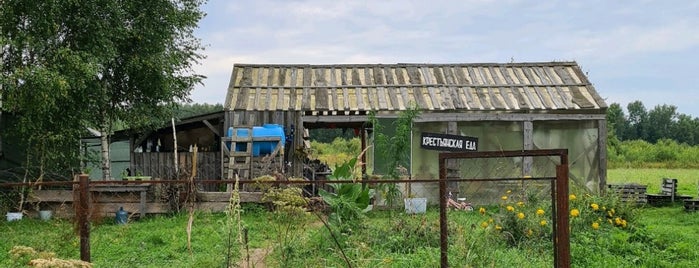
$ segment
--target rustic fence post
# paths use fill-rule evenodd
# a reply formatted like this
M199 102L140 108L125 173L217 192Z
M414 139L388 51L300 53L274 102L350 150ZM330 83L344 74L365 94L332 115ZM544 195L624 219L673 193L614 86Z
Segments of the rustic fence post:
M77 213L80 237L80 257L82 261L91 262L90 251L90 231L89 214L90 210L89 193L89 178L87 174L79 174L79 204L78 208L76 212Z

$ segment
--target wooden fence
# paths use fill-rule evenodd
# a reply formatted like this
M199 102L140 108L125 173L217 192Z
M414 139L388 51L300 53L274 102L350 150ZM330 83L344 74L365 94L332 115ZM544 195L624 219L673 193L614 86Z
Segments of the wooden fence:
M178 152L178 160L179 178L175 175L174 154L171 152L148 152L146 153L134 153L132 159L131 165L132 169L132 175L138 175L149 176L160 179L174 179L189 178L192 171L192 164L193 152ZM221 152L197 152L197 173L194 180L212 180L221 178ZM205 191L213 191L217 189L217 185L203 185Z

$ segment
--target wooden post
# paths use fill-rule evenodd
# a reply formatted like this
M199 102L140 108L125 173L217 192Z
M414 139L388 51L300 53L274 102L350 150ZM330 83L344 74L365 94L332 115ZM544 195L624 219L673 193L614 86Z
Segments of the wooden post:
M293 144L291 150L294 150L294 157L290 158L292 162L292 172L291 176L296 177L303 177L303 162L306 155L299 154L304 148L304 128L303 123L302 112L296 111L294 120L296 129Z
M600 194L604 192L607 179L607 130L606 119L596 121L598 124L598 138L599 168L599 188Z
M534 149L533 142L533 121L523 121L523 150L530 150ZM533 160L532 157L524 157L523 159L522 172L522 176L531 176L531 172L533 164Z
M80 237L80 256L82 261L91 262L90 251L90 230L89 215L90 211L89 190L89 178L87 174L79 174L79 205L77 212Z
M179 166L178 159L178 149L176 128L174 118L173 116L171 119L173 135L173 144L174 162L175 178L173 179L179 179L178 164Z

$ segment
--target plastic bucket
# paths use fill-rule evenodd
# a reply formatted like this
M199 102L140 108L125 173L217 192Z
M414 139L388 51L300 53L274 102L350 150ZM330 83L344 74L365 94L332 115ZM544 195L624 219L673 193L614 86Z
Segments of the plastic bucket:
M52 217L52 211L50 210L42 210L40 211L39 212L39 217L41 220L46 221L50 220Z
M22 219L23 215L21 212L9 212L6 214L6 218L8 222L13 221L18 221Z

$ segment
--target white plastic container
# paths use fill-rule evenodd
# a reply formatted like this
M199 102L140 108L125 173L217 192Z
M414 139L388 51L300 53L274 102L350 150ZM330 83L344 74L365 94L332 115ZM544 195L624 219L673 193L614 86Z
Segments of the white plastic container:
M21 220L23 216L22 212L9 212L6 214L6 218L8 222L12 221L16 221Z
M405 198L404 200L405 212L407 214L422 214L426 212L427 202L427 198Z

